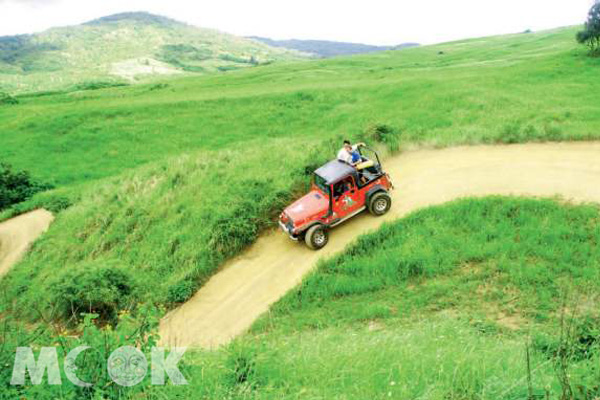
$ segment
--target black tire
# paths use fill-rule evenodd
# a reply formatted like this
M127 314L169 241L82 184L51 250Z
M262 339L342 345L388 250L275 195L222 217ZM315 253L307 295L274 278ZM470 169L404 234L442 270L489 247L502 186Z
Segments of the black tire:
M392 202L391 198L388 193L384 192L378 192L372 196L369 202L368 208L370 213L376 216L380 216L386 214L389 210L391 206Z
M308 229L305 235L305 241L308 247L314 250L318 250L324 247L328 242L328 232L326 228L322 225L315 225Z

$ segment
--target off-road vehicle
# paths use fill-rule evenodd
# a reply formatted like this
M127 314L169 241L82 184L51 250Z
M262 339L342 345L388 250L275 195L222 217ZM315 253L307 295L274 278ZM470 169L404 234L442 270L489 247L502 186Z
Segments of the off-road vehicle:
M392 202L389 193L393 186L389 175L383 171L377 152L365 147L359 147L362 163L355 167L336 159L327 163L315 171L310 191L285 209L280 215L279 224L284 231L294 240L304 240L309 247L316 250L324 247L328 242L328 233L330 229L368 209L374 216L381 216L389 210Z

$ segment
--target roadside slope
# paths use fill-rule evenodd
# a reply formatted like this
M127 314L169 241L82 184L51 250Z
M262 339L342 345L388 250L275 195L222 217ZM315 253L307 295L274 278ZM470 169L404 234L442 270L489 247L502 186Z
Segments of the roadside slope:
M18 216L4 222L0 223L0 277L7 273L10 268L21 258L38 236L45 232L54 218L52 213L43 209L39 209Z
M394 181L396 189L393 193L394 206L386 216L377 219L365 213L332 231L328 247L318 252L314 252L299 244L290 241L282 232L272 231L265 234L248 250L230 262L187 302L163 318L160 329L163 344L174 346L196 346L212 348L228 342L237 335L247 330L256 318L267 310L269 306L301 281L302 277L314 267L319 258L329 256L341 250L356 237L379 226L384 222L398 218L414 210L467 196L480 196L496 194L534 196L561 196L568 200L583 202L600 202L600 143L583 142L493 146L458 147L441 150L422 150L409 152L385 161L384 165Z

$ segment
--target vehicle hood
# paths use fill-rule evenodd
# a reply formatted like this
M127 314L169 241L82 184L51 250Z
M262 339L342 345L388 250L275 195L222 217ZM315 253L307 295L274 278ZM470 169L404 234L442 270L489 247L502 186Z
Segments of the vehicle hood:
M301 224L307 219L316 215L319 215L327 211L329 207L329 199L323 195L319 190L313 190L299 199L289 206L284 210L285 214L297 224Z

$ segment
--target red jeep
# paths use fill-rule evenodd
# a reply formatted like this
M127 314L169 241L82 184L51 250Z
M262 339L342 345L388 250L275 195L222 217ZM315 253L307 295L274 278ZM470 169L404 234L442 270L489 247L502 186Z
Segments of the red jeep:
M328 230L360 213L366 209L376 216L384 215L391 206L391 198L388 192L393 188L389 175L383 171L377 153L365 147L358 148L363 162L358 169L338 160L332 160L316 170L310 192L290 205L281 213L279 223L282 229L294 240L304 240L309 247L316 250L324 247L328 241ZM366 158L365 153L371 157Z

